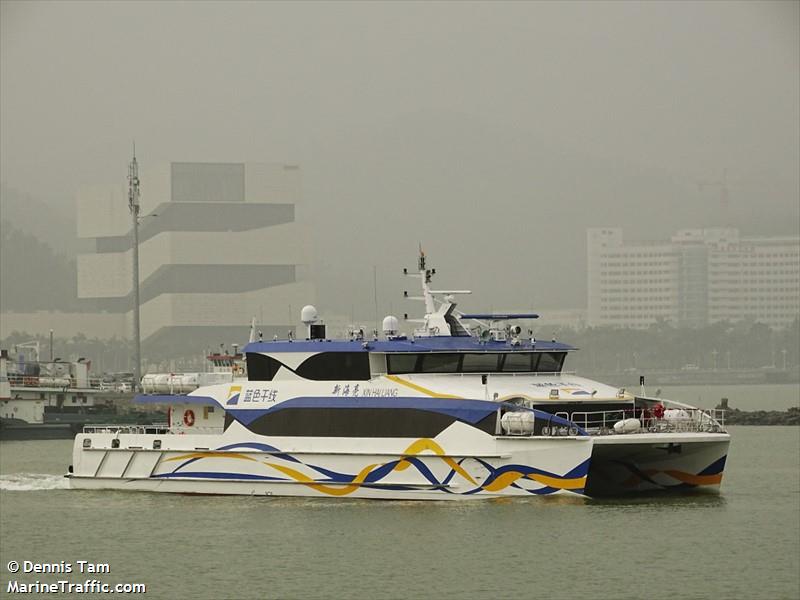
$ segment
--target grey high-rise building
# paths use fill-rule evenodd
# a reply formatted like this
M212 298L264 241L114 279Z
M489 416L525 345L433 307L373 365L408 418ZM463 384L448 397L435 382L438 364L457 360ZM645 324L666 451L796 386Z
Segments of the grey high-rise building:
M301 306L314 301L314 288L309 280L310 240L298 212L301 198L300 170L296 166L253 163L173 163L141 171L140 272L141 334L145 349L165 348L202 349L216 344L246 341L249 323L254 316L266 340L294 329ZM78 193L78 235L89 248L78 257L78 296L93 303L98 311L122 315L130 324L132 304L132 236L125 184L84 186Z

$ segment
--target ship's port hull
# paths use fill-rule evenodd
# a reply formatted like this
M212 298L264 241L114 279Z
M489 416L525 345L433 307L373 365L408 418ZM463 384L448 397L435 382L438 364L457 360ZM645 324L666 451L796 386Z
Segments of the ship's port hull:
M79 489L108 489L182 493L437 500L453 500L516 496L529 497L565 494L582 497L593 443L588 436L552 438L491 436L459 423L434 439L275 438L259 436L237 439L229 435L201 435L84 433L76 436L70 486Z

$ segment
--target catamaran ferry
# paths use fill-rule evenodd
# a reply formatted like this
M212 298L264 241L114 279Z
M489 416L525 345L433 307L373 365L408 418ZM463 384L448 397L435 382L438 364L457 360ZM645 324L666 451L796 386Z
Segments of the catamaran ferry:
M563 371L570 345L524 336L516 320L537 318L534 314L465 314L457 310L454 297L468 290L431 290L433 274L421 252L417 272L405 274L420 278L426 314L411 337L401 334L397 317L385 317L382 338L355 331L345 340L330 340L313 306L304 307L301 317L309 332L305 340L251 340L244 350L248 375L181 394L138 395L137 402L169 405L167 424L148 426L87 426L76 438L68 478L72 488L135 490L186 493L410 499L460 499L561 494L590 496L660 490L717 489L721 481L730 439L720 413L639 395Z

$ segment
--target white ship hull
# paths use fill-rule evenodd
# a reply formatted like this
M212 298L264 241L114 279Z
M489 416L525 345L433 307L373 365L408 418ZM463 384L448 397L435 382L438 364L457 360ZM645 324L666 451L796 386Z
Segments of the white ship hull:
M275 438L238 436L235 432L218 435L198 435L86 433L77 435L69 484L76 489L114 489L180 493L400 499L439 499L443 500L560 494L583 495L593 443L589 437L518 438L488 435L457 423L435 439L399 439ZM161 449L152 449L156 440L163 442Z

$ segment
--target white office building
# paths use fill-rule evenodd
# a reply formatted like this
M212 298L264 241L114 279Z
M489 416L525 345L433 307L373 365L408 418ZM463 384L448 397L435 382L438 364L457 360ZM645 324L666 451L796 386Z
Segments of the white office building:
M300 170L295 166L249 163L172 163L140 173L141 186L140 257L141 335L145 349L168 348L196 349L199 354L206 347L245 341L253 316L266 339L292 331L301 306L314 301L314 289L307 276L310 259L310 237L297 213L301 195ZM126 186L116 185L83 186L78 195L78 235L93 249L78 256L78 296L94 303L97 310L113 314L124 314L129 324L132 319L132 238Z
M645 328L661 319L679 326L697 327L724 320L760 322L778 329L788 326L800 315L800 237L742 238L736 229L696 229L679 231L669 241L624 243L621 228L596 228L587 231L588 263L588 323L593 326L609 325L624 327Z

